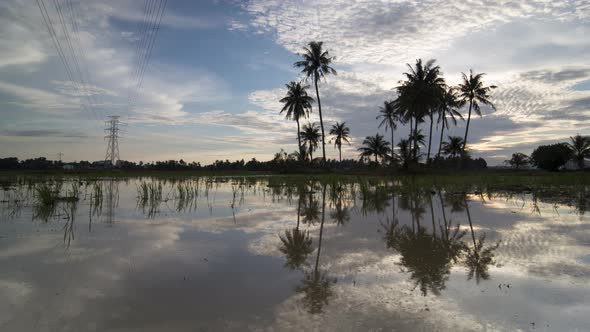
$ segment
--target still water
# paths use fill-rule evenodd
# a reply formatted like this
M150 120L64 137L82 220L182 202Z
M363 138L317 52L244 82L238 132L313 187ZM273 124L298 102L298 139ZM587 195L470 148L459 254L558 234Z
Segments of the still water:
M210 330L433 331L590 331L590 224L584 213L590 197L585 186L508 190L417 185L408 180L352 178L338 181L280 177L235 177L92 179L67 178L3 179L0 197L0 331L206 331Z

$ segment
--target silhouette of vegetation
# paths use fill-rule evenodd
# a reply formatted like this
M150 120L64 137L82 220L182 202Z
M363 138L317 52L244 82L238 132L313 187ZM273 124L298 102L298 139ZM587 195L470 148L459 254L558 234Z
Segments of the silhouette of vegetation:
M519 169L530 164L530 157L522 153L518 152L517 153L513 153L510 159L505 161L505 165L506 164L516 169Z
M389 142L385 141L383 135L377 134L374 136L367 136L362 143L362 146L357 150L360 151L360 157L370 158L374 157L375 164L379 162L379 158L384 162L388 156L391 149Z
M293 81L286 85L287 89L287 95L279 101L284 104L284 105L280 112L281 114L286 111L285 118L288 119L292 119L296 121L297 125L297 133L299 152L299 157L302 158L305 154L302 147L300 133L300 119L308 117L314 101L312 97L308 96L306 91L309 86L303 85L299 82L293 82Z
M460 97L462 102L469 103L469 107L465 133L463 141L463 149L465 150L467 143L468 134L472 110L475 111L477 115L482 116L480 104L491 106L495 111L495 106L490 100L490 92L497 87L493 85L489 86L484 86L482 79L485 73L473 74L475 73L471 69L468 77L464 72L462 75L463 82L459 85Z
M584 137L579 134L570 138L570 142L566 143L570 151L572 157L577 163L579 170L584 168L584 159L590 155L590 137Z
M320 128L318 128L316 124L309 123L304 125L301 133L302 138L305 146L306 143L306 149L309 155L309 160L313 162L313 153L317 148L319 141L321 137L319 132Z
M457 118L464 120L462 114L457 110L464 105L464 101L460 100L454 88L450 87L443 92L439 106L437 110L439 115L437 120L437 124L441 124L440 137L438 153L438 157L440 158L442 148L443 140L444 130L449 128L449 117L454 125L457 126Z
M534 165L539 168L549 171L556 171L565 164L569 160L571 155L571 151L566 144L562 143L556 143L558 144L546 145L542 145L536 148L531 155L531 159Z
M326 163L325 140L325 136L320 97L318 83L321 79L330 74L335 75L337 74L336 70L331 67L331 63L335 59L329 55L329 52L323 49L323 42L319 41L313 41L308 44L308 46L303 48L304 52L299 56L303 57L303 60L295 62L294 66L303 70L301 72L305 74L307 79L312 78L313 80L316 92L316 99L318 106L318 111L320 120L322 144L322 154L323 152L322 162Z
M394 102L390 101L385 101L383 106L379 110L379 114L376 119L382 119L377 128L385 127L385 130L390 129L391 133L391 159L392 163L395 159L394 146L395 148L394 139L394 133L397 128L397 122L401 121L401 115L398 108L395 107Z
M348 126L346 126L346 122L341 122L343 123L336 122L332 127L329 134L333 136L334 144L337 149L338 149L339 153L339 161L342 162L342 153L341 151L342 147L342 143L344 142L350 145L350 141L351 137L350 134L350 130Z

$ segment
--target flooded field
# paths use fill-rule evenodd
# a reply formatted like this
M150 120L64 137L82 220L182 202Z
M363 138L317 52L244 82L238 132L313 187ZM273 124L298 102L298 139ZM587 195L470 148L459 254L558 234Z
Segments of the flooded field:
M590 226L585 211L590 199L587 186L548 186L503 188L417 185L410 180L355 178L337 180L311 180L298 177L231 177L98 179L80 178L26 178L2 179L0 194L0 331L124 331L291 330L504 331L508 330L563 331L587 331L590 312Z

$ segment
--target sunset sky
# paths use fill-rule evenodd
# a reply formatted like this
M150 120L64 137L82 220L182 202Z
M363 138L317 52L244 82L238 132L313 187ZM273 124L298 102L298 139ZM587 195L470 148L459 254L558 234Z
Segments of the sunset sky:
M0 10L0 157L30 158L40 156L55 160L61 151L66 161L104 159L106 146L103 136L104 121L108 115L120 115L125 125L120 144L120 159L149 161L171 159L208 163L217 159L269 159L282 148L289 152L297 150L296 125L279 114L285 83L303 78L293 66L303 45L319 39L336 59L333 66L339 72L320 84L325 125L345 120L352 130L352 145L343 149L343 157L356 158L362 138L385 130L377 128L377 113L384 100L395 98L394 90L407 66L417 59L436 59L449 85L459 83L463 71L487 72L483 83L498 85L491 96L498 110L483 108L483 118L472 117L469 140L472 156L485 158L491 166L498 164L517 151L529 154L538 144L564 141L574 134L590 135L590 1L475 1L453 0L434 1L336 0L168 1L141 88L135 84L138 44L146 4L142 1L61 1L65 23L85 55L77 58L88 83L83 91L70 81L35 0L2 0ZM54 1L43 1L64 48L67 44ZM462 136L466 125L461 122L449 134ZM396 140L408 136L408 127L396 131ZM337 150L327 146L328 158L337 158ZM314 107L310 121L319 121ZM438 135L435 131L433 142L438 147ZM420 127L427 135L427 122Z

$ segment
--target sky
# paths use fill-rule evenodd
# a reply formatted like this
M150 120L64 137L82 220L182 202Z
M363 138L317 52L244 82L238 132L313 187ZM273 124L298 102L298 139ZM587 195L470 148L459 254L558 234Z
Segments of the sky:
M483 108L483 117L472 117L468 138L472 156L485 158L491 166L500 164L514 152L530 154L537 145L561 142L576 134L590 135L590 1L509 1L473 1L455 0L433 1L373 0L351 1L335 0L167 1L159 29L143 35L144 12L157 2L147 1L43 0L44 4L72 73L70 77L48 30L37 1L2 0L0 10L0 157L44 157L55 160L61 152L65 161L105 159L104 121L111 115L119 115L123 123L119 146L121 159L145 162L170 159L209 163L215 160L268 160L282 148L289 153L297 149L296 124L279 113L287 82L304 78L293 65L304 45L313 40L320 40L335 59L333 66L339 73L321 82L320 90L325 127L344 120L351 128L352 144L343 148L343 158L356 158L364 136L380 133L391 136L384 128L378 128L377 113L384 101L395 97L395 87L416 59L435 59L450 86L460 83L462 71L485 72L484 84L497 86L491 97L497 109ZM146 54L142 36L156 36L142 80L136 69ZM466 123L460 122L447 134L463 136ZM397 127L395 141L408 136L409 128ZM339 152L327 143L327 158L337 158ZM434 128L433 146L438 148L439 128ZM308 121L319 121L316 107ZM427 134L428 122L420 126Z

